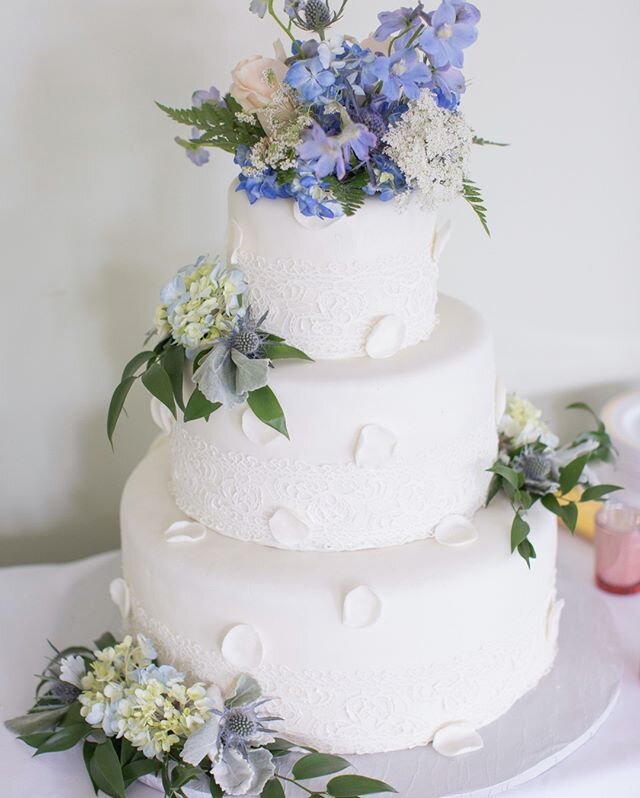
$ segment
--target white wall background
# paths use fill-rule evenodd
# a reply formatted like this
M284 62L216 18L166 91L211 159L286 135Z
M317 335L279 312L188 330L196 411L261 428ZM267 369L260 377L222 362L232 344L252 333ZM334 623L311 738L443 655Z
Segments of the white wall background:
M127 475L153 436L142 392L133 399L112 454L104 433L106 405L122 366L148 328L160 284L179 266L221 246L225 223L224 195L234 170L228 156L215 153L213 169L192 168L171 140L177 129L153 107L154 98L176 105L187 103L192 89L227 85L230 69L242 57L269 49L276 29L246 13L247 0L4 0L0 5L0 240L3 297L1 319L0 563L70 559L118 545L118 497ZM536 3L485 0L481 39L468 57L467 75L473 82L463 107L479 133L511 142L511 149L476 151L474 175L486 193L494 236L490 241L464 205L453 208L456 235L443 264L443 288L481 308L494 327L501 370L511 386L543 398L551 412L574 395L600 403L612 392L640 380L640 281L638 205L640 114L638 103L640 5L637 0L620 0L611 15L598 0L540 0ZM376 12L395 5L384 0L352 0L344 28L359 35L374 27Z

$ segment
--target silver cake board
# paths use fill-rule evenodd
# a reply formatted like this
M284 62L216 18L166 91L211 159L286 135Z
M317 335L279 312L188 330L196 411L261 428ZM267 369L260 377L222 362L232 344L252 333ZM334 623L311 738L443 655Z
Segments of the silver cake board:
M564 578L560 574L559 593L566 601L560 629L559 653L554 667L537 688L519 700L506 715L480 731L485 746L482 750L455 758L446 758L436 753L431 746L386 754L347 757L359 772L385 781L396 788L401 798L491 798L535 778L564 760L593 737L608 717L618 697L622 675L622 655L612 620L606 607L587 586ZM197 787L184 790L190 798L210 797L210 791ZM158 781L152 777L143 779L144 783L162 791Z

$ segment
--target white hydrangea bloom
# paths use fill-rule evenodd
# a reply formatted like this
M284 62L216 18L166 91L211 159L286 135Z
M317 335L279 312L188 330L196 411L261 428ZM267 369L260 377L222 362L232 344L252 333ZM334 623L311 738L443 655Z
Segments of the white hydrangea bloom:
M542 418L542 411L528 400L512 392L507 398L507 404L505 412L499 424L498 430L500 434L509 440L514 448L519 448L526 445L540 442L551 448L555 448L560 444L557 436L551 432L548 426Z
M385 152L401 169L410 187L414 189L424 207L431 209L456 198L462 194L466 166L472 147L473 133L462 115L439 107L430 90L424 90L417 100L409 102L409 107L396 124L392 125L384 138Z

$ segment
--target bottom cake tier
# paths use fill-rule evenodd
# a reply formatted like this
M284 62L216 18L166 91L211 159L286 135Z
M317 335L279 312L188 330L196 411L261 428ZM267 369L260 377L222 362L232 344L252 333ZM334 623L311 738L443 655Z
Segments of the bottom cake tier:
M350 552L290 552L237 541L197 525L179 511L169 493L169 462L166 441L159 441L135 471L124 492L121 515L124 575L129 589L128 626L153 638L163 659L196 679L228 689L241 672L257 677L266 695L277 696L270 710L283 718L280 735L330 753L370 753L404 749L429 743L438 729L454 722L466 722L479 729L503 714L549 670L555 658L560 607L555 592L557 530L554 517L541 508L529 513L533 542L539 554L529 571L521 557L510 555L511 508L501 500L474 518L478 539L461 547L443 545L435 539L385 549Z

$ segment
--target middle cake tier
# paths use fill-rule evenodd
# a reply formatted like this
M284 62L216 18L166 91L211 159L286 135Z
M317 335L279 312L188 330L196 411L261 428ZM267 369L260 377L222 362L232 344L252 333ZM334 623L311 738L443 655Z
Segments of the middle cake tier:
M247 407L218 410L208 421L178 422L171 436L171 475L175 500L184 513L224 535L279 548L305 550L350 550L391 546L429 537L452 516L471 518L485 500L490 476L486 471L497 458L496 417L501 414L502 399L497 391L492 339L481 317L464 303L442 296L439 303L440 323L431 339L384 361L363 358L339 361L278 363L270 381L287 417L290 441L261 423Z

